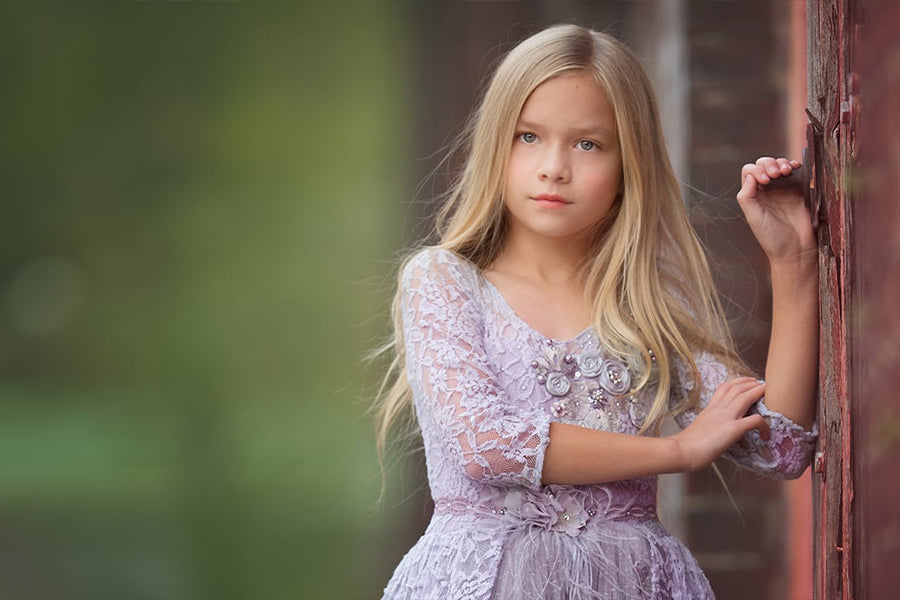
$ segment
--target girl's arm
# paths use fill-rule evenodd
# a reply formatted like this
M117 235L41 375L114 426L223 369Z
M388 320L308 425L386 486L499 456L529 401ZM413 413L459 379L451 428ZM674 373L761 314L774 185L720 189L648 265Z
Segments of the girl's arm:
M430 458L442 464L433 466L438 469L451 468L472 479L488 485L538 487L547 443L550 414L536 407L522 407L512 404L493 376L483 343L482 316L472 267L448 251L431 249L421 251L406 264L401 277L401 298L403 335L407 360L407 372L414 397L416 411L426 448L440 446L441 453L434 452Z
M546 451L542 480L542 484L591 484L665 473L695 471L707 466L752 429L758 429L763 439L768 439L768 424L760 414L747 414L748 409L765 394L766 385L752 378L743 377L730 380L718 387L709 403L685 429L674 435L663 438L649 437L600 431L567 424L551 423L549 446Z
M766 191L760 187L800 166L800 162L764 157L742 168L742 187L737 197L748 223L770 261L773 296L773 312L771 338L765 372L767 386L766 403L769 408L782 414L807 429L811 428L815 420L818 349L818 273L817 246L808 211L799 192L790 190Z

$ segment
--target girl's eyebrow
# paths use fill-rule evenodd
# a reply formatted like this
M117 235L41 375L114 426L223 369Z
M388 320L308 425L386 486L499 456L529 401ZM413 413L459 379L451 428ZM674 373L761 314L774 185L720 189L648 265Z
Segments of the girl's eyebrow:
M584 135L591 134L615 138L615 133L607 127L600 125L590 125L582 127L572 128L568 131L575 135ZM528 129L539 130L543 128L542 125L530 122L526 120L519 119L516 124L516 128L523 129Z

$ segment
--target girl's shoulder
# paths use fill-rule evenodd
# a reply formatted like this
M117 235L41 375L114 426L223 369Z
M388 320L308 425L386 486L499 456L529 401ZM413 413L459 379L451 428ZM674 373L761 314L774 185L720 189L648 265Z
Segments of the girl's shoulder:
M423 285L439 285L443 287L454 287L466 291L474 291L479 286L480 273L477 267L471 262L452 251L439 247L427 246L414 251L406 260L401 270L400 286L405 289L417 288Z

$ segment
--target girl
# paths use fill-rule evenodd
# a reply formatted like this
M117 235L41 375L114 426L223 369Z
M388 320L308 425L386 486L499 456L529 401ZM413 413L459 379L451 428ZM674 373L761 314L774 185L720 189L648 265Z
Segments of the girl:
M800 166L795 160L764 158L743 167L739 204L772 265L773 325L765 382L750 376L735 353L700 245L688 223L684 203L666 155L655 102L648 80L634 55L614 38L572 25L554 26L522 42L499 64L472 124L468 162L438 222L439 245L415 252L402 268L395 308L396 377L381 410L379 442L383 446L388 426L411 400L421 430L435 511L427 531L402 561L384 591L386 599L713 599L709 583L686 548L663 529L656 517L656 475L699 470L723 455L754 471L785 479L801 475L813 451L817 344L817 259L810 219L798 192L764 190L764 185ZM659 438L660 421L671 415L682 430Z

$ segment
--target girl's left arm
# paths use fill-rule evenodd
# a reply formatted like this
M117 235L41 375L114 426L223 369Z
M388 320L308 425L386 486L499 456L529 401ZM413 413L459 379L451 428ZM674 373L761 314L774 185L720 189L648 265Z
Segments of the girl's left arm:
M795 190L766 190L763 186L799 167L799 162L781 158L764 157L743 166L741 187L737 199L751 229L768 257L771 270L773 301L772 331L765 371L766 386L765 401L769 409L780 413L807 429L811 429L815 421L818 354L818 270L817 243L811 224L810 215L800 192Z

